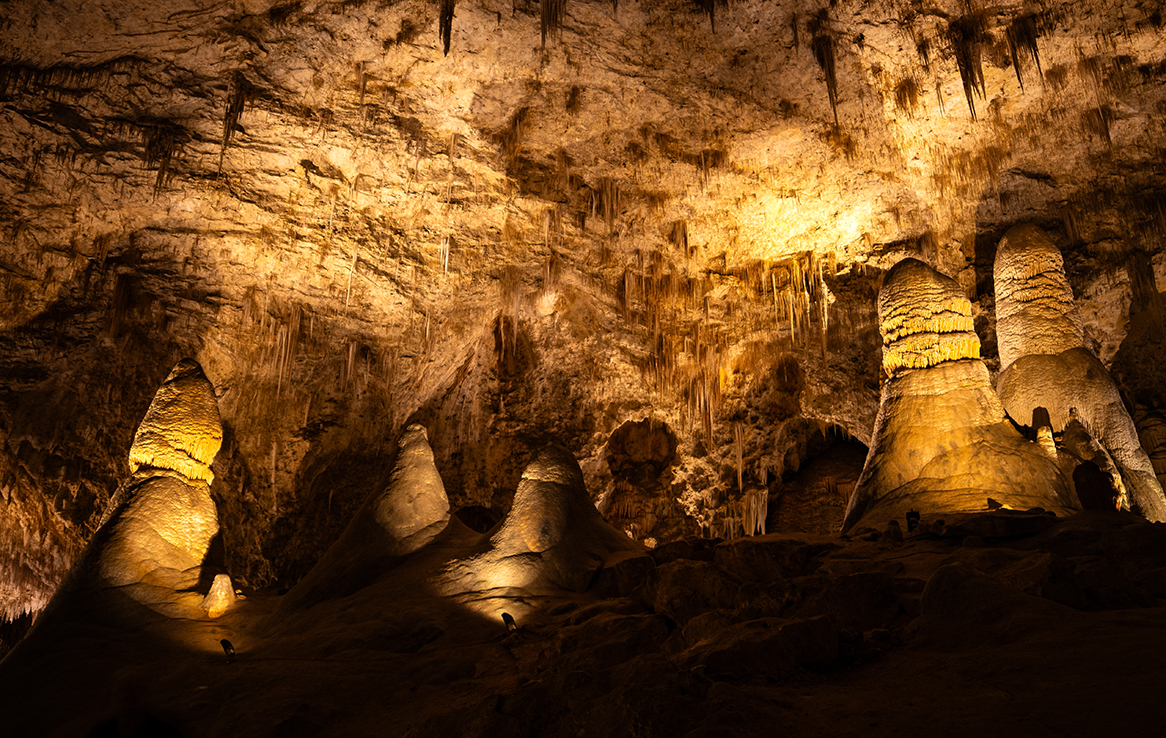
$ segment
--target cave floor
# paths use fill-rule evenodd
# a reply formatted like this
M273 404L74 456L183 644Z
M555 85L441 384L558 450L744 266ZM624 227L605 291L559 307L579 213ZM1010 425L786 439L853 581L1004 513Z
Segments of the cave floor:
M1138 552L1146 572L1166 554L1166 525L1066 522L1053 531L1002 542L919 537L899 544L773 535L718 544L715 562L663 556L641 571L620 563L588 593L510 600L521 624L517 631L429 591L423 566L400 566L353 593L286 616L277 615L280 595L254 592L218 621L138 618L134 627L82 617L56 624L53 639L31 639L9 657L0 672L8 735L86 736L98 724L142 727L145 714L180 733L125 732L129 735L227 736L663 735L1014 735L1018 736L1159 735L1160 686L1166 676L1166 601L1144 594L1156 575L1137 580L1113 570L1103 583L1089 578L1108 549ZM760 617L741 598L763 563L796 567L778 617ZM717 568L741 584L728 607L707 592L712 570L676 585L666 571L678 565ZM827 657L788 657L816 639L826 644ZM789 643L773 639L786 626L825 622L827 630L792 630ZM238 655L230 664L218 642L230 639ZM676 602L704 602L694 611L677 609ZM1078 608L1061 604L1081 594ZM1063 558L1073 566L1047 565Z

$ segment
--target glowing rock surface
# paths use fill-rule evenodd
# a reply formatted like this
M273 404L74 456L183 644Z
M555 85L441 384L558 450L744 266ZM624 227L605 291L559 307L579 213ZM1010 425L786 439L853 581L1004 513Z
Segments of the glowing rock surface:
M996 291L997 332L1002 370L996 387L1006 412L1020 424L1030 425L1037 407L1047 409L1054 433L1064 431L1072 410L1091 435L1095 436L1117 465L1134 506L1149 520L1166 522L1166 499L1117 388L1103 364L1083 345L1083 333L1059 250L1038 227L1025 224L1007 231L997 250L994 267Z
M222 616L235 604L236 598L232 582L229 576L225 574L217 574L207 595L203 600L201 607L206 612L208 617L214 619Z
M515 589L536 593L560 589L584 591L609 555L619 551L642 551L642 547L605 522L587 494L581 470L573 455L561 446L551 445L541 450L525 469L518 485L511 510L494 533L485 540L472 555L450 564L443 577L443 589L449 594Z
M301 582L290 592L283 606L290 610L308 607L324 599L351 593L393 566L396 559L421 550L445 529L450 519L448 499L429 444L427 432L421 425L411 424L403 433L398 443L398 452L389 485L370 499L357 513L342 535Z
M987 370L979 358L979 340L973 330L970 305L957 283L916 259L905 259L888 271L877 301L884 345L883 369L888 376L882 387L880 407L866 464L848 506L842 530L849 530L859 524L882 529L889 520L902 518L912 508L924 514L986 511L988 497L1014 509L1042 508L1066 515L1076 508L1068 481L1038 445L1024 439L1010 424L990 384Z
M184 358L174 368L158 391L136 432L129 456L130 472L136 473L153 469L173 471L191 480L213 482L213 475L210 466L222 443L222 429L214 389L196 361Z
M195 360L184 359L176 365L158 391L136 433L130 453L130 467L133 474L129 486L114 504L112 513L95 539L99 574L104 585L121 587L138 584L161 588L163 592L141 596L149 601L168 597L168 590L188 589L197 583L205 556L219 528L215 505L209 493L210 465L221 445L222 429L213 387Z

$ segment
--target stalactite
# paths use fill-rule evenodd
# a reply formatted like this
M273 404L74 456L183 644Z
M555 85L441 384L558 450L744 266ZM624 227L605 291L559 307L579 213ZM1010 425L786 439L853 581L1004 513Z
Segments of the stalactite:
M695 0L698 6L708 17L710 21L711 30L714 34L716 31L716 6L727 7L729 0Z
M159 195L169 181L172 174L172 165L175 154L179 151L188 138L183 128L179 125L163 121L146 123L142 128L142 134L144 141L144 163L147 168L158 167L153 192L155 198Z
M918 40L916 44L916 50L923 68L924 73L930 73L931 49L931 43L930 39L923 37Z
M226 150L233 136L235 128L244 110L251 92L249 84L241 71L236 71L231 81L228 104L225 115L222 136L220 157L218 171L221 173Z
M913 117L913 113L918 105L919 87L915 79L911 77L907 77L898 83L895 88L894 93L895 101L897 109L907 113L909 117Z
M522 142L529 126L531 113L529 106L522 106L517 109L511 117L501 135L501 140L503 152L508 159L513 160L517 158L521 150Z
M1043 71L1040 60L1037 40L1041 32L1040 25L1041 16L1037 14L1029 14L1015 17L1010 24L1006 33L1011 57L1017 78L1023 91L1024 85L1021 69L1021 52L1025 52L1031 57L1037 68L1038 74L1043 80Z
M541 43L543 48L545 48L548 34L553 34L559 30L562 24L565 14L565 0L540 0L541 18Z
M829 30L829 19L827 10L823 9L810 22L809 27L812 37L812 46L815 58L825 77L829 99L833 113L835 128L839 126L837 107L837 82L835 64L834 40Z
M439 20L440 34L443 46L443 54L447 56L449 52L451 43L452 27L454 16L456 0L442 0ZM545 42L545 20L544 22L544 44Z
M602 212L609 236L615 232L615 218L619 211L620 190L617 184L612 178L606 177L600 179L597 200L598 209L593 203L593 211L597 209Z
M986 95L986 91L981 62L982 46L987 37L987 18L981 13L971 13L951 22L948 29L948 38L955 56L972 119L977 118L974 102L974 93L978 93L982 100Z
M739 493L744 494L743 482L744 462L744 428L739 421L735 421L733 425L734 447L734 452L736 463L738 486Z

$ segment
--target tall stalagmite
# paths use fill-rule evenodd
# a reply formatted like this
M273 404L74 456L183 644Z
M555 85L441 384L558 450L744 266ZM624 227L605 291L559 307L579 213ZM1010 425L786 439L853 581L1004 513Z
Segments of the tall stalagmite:
M1084 345L1081 324L1059 250L1041 229L1028 223L1010 229L998 245L994 267L998 343L1002 369L997 387L1006 412L1019 423L1032 426L1034 412L1039 408L1047 409L1053 432L1062 432L1069 422L1071 410L1093 437L1107 450L1120 471L1134 509L1153 521L1166 521L1166 499L1117 388L1103 364Z
M86 551L50 604L49 611L72 613L92 611L120 616L130 614L121 598L126 597L157 612L173 617L202 617L203 593L196 592L213 539L220 532L216 507L209 493L213 476L210 466L222 443L222 429L214 389L198 363L189 358L178 362L157 392L135 434L128 461L132 476L111 502L108 513Z
M1069 483L1051 458L1034 443L1024 439L1009 422L989 382L987 369L979 358L980 342L974 331L970 304L957 283L916 259L904 259L888 272L877 302L883 343L883 369L887 377L882 386L880 407L866 464L849 504L842 528L881 526L913 509L925 514L982 511L988 509L988 497L1016 510L1039 507L1065 515L1077 508Z
M484 541L480 551L449 566L446 571L444 588L447 593L498 591L499 595L509 590L537 593L564 589L578 591L585 590L608 556L618 551L642 551L642 547L606 522L588 496L580 467L572 454L561 446L551 445L541 450L525 469L516 491L512 508L495 532Z
M449 503L441 477L435 465L426 429L417 423L406 428L399 441L397 455L391 479L387 487L368 500L338 539L309 573L288 595L281 607L284 611L304 608L327 598L348 594L373 580L393 565L394 560L420 550L444 530L449 521Z

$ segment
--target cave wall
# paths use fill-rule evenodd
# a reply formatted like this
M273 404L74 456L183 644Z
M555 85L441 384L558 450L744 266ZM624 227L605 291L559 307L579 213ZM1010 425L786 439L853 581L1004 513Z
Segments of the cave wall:
M295 581L338 534L359 503L383 483L399 431L409 419L425 423L453 506L506 510L525 461L547 439L566 444L582 462L593 498L625 531L656 540L725 529L749 491L772 494L802 468L798 452L823 427L868 444L881 380L874 300L883 272L905 255L919 256L959 282L971 299L988 366L995 371L991 262L1001 233L1020 220L1044 226L1062 248L1091 346L1108 365L1125 341L1135 273L1145 295L1161 289L1166 42L1160 3L784 2L567 4L560 22L544 28L538 3L457 2L445 51L438 3L273 1L146 3L67 0L7 6L0 30L0 274L0 577L13 585L2 615L39 608L81 549L123 477L130 438L160 380L182 355L197 358L218 390L226 437L214 484L229 571L243 585L258 587ZM607 438L627 420L664 423L676 437L675 458L648 480L611 472ZM1142 386L1143 349L1126 348L1125 385ZM1159 322L1137 346L1160 340Z

